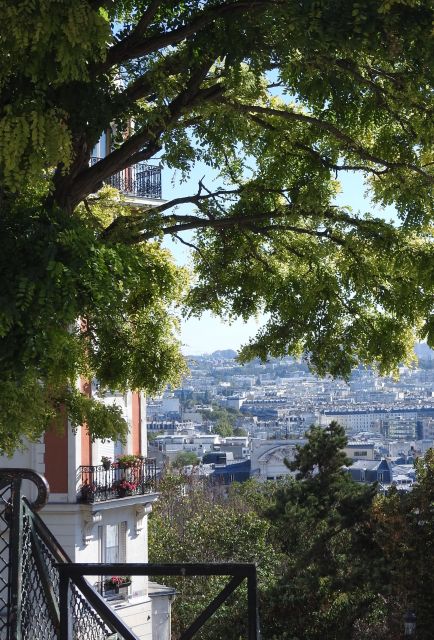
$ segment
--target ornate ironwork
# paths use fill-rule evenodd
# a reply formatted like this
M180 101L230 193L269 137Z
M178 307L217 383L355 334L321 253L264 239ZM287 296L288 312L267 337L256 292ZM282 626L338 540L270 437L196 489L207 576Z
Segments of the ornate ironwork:
M142 162L134 165L114 174L105 180L106 183L118 189L124 194L129 196L142 198L161 199L162 195L161 178L161 168L156 166L149 165L146 163ZM92 157L90 162L92 166L102 159L98 157Z
M38 493L36 499L31 504L31 508L35 511L37 511L47 504L49 497L49 485L45 477L35 471L23 468L13 468L9 469L0 469L0 487L10 485L14 485L17 490L20 487L23 480L28 480L36 486Z
M10 575L11 567L10 544L11 506L12 489L10 483L2 483L0 487L0 640L9 640L9 636L10 604L11 595L10 588Z
M130 496L147 494L156 490L157 480L156 459L146 458L126 468L115 462L107 469L103 465L95 466L79 466L80 485L78 496L78 502L91 503L105 501Z
M22 497L21 484L24 479L34 482L38 488L37 507L48 497L48 485L43 477L29 470L2 469L0 476L0 640L59 640L61 626L59 600L60 596L60 582L58 565L71 562L67 556L33 508L32 504ZM97 613L78 587L74 586L70 591L68 617L71 630L70 640L106 640L118 631L121 638L130 631L103 600ZM87 589L92 592L93 588L83 579Z

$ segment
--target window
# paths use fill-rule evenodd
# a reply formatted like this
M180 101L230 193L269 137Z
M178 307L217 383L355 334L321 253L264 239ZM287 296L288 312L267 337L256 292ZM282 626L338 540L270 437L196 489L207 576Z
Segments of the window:
M127 522L121 522L114 524L108 524L98 528L99 540L99 555L101 563L107 563L126 562L126 536Z
M368 454L368 452L366 451L354 451L354 457L360 457L367 456Z

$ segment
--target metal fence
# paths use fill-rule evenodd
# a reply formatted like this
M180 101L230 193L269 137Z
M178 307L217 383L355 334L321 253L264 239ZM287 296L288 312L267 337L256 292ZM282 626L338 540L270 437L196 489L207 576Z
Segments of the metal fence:
M56 640L60 639L61 619L59 603L60 599L60 582L59 565L69 563L69 559L36 512L48 501L48 485L42 476L32 471L22 469L1 470L0 475L0 603L1 608L0 625L0 640ZM84 595L79 585L73 585L69 593L68 616L71 632L69 640L105 640L116 637L119 630L121 639L129 630L102 598L98 613ZM22 484L23 480L30 480L38 489L38 498L31 504L22 495ZM83 579L86 591L94 592L93 588Z
M248 602L247 627L247 640L260 640L257 601L257 585L256 568L254 564L226 563L202 563L156 564L116 563L103 565L94 563L71 563L59 565L60 577L60 591L61 597L60 604L62 625L61 629L60 640L71 640L71 630L68 626L68 618L67 614L71 588L82 581L84 575L118 575L127 573L132 576L142 575L163 576L228 576L230 579L221 591L192 623L180 636L178 640L190 640L239 586L245 579L247 583L247 598ZM101 597L93 590L87 593L90 602L97 607L96 597ZM131 633L125 636L125 640L135 640L135 635Z

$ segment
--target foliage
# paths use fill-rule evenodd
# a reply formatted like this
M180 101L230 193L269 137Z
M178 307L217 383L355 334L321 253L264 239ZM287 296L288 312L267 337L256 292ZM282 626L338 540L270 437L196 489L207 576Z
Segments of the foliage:
M111 576L110 578L105 581L105 586L109 588L113 588L118 587L125 585L129 585L131 582L131 576Z
M173 462L173 466L176 468L181 469L186 466L193 465L198 465L199 461L197 454L191 451L180 451L176 456Z
M416 464L416 482L411 492L407 493L392 489L386 496L377 496L374 507L374 527L377 544L381 547L385 565L388 571L388 591L387 596L394 606L388 607L387 620L389 628L396 632L402 624L402 618L409 609L416 611L417 621L417 638L427 640L431 637L434 620L432 608L432 601L434 594L434 582L430 567L434 559L433 533L434 529L433 509L434 497L434 452L431 448L423 458L419 459Z
M228 409L217 404L213 404L211 411L207 410L201 410L202 417L207 420L213 423L221 422L230 425L233 429L236 424L237 418L240 414L239 412L233 409Z
M158 436L161 435L165 434L164 433L163 431L153 432L148 430L147 433L147 439L149 444L153 444Z
M294 462L289 465L298 475L277 490L274 504L268 512L273 525L274 542L284 555L275 585L267 594L263 617L264 631L267 638L315 640L326 637L335 640L346 640L355 637L355 627L368 617L374 618L382 611L384 603L378 589L381 584L381 551L373 540L370 525L370 509L376 490L374 486L356 485L342 466L346 459L342 449L346 441L343 428L333 421L327 429L312 427L308 434L308 443L299 449Z
M34 207L25 210L17 205L17 210L0 218L3 248L0 260L0 271L9 275L2 289L0 317L1 351L0 402L4 407L0 419L0 440L2 450L9 454L27 437L33 439L39 437L62 405L66 407L73 426L87 423L94 438L125 438L126 424L118 407L105 405L76 390L76 375L99 379L102 393L107 389L146 388L157 392L165 379L174 383L185 369L177 341L172 335L177 323L168 311L168 306L181 297L185 279L184 271L174 265L168 253L153 241L130 248L122 244L102 244L98 241L94 224L82 208L75 218L58 211L51 216ZM113 194L102 192L94 207L94 215L107 212L106 202Z
M229 421L226 417L222 417L214 424L213 428L213 432L223 437L228 437L233 435L233 427Z
M433 193L432 40L433 9L431 0L315 0L310 2L257 0L189 0L183 3L150 1L101 3L92 1L8 0L2 3L0 70L0 195L1 255L0 372L1 440L3 451L12 452L26 437L37 438L63 404L76 422L85 419L94 438L125 434L125 424L113 408L97 409L92 399L80 400L76 388L77 377L98 378L103 387L154 391L175 380L182 371L175 313L185 301L185 313L199 314L206 308L221 316L249 318L264 311L267 323L241 352L240 359L304 353L314 370L347 376L356 363L373 363L382 371L395 370L409 355L417 336L434 345L432 212ZM213 189L202 180L195 193L154 207L126 208L111 191L94 196L113 173L156 157L186 178L199 161L221 173ZM357 173L371 198L380 206L394 205L397 217L393 224L374 213L354 211L336 200L341 175ZM194 277L188 295L185 273L176 268L161 244L166 235L194 247ZM92 148L106 130L111 132L112 147L108 157L90 167ZM191 205L188 211L173 208L179 204Z
M240 427L235 427L233 431L233 435L237 437L247 437L248 435L247 431L244 428Z
M141 457L133 454L121 454L116 457L116 461L119 467L124 469L133 467L138 465L141 461Z
M258 566L259 589L264 589L270 583L277 560L276 555L267 543L269 524L259 516L254 506L247 501L248 491L238 494L238 488L233 486L228 497L224 497L218 490L207 487L190 477L165 475L160 486L161 495L154 507L149 524L149 557L151 562L256 562ZM166 578L166 584L176 587L177 595L172 608L172 622L174 634L186 628L227 583L228 579L220 577L187 578ZM218 610L197 635L200 640L217 640L238 639L246 636L246 590L241 585L222 608ZM261 493L257 487L253 492L256 496Z
M150 557L152 561L254 561L258 563L261 626L264 637L274 640L369 640L401 640L404 614L410 609L416 611L418 639L427 640L431 637L433 621L432 606L434 587L431 569L433 558L434 451L430 450L417 464L417 481L412 492L404 493L392 489L385 495L377 495L375 486L355 483L342 465L347 461L342 449L346 442L343 429L333 422L327 429L310 428L307 445L299 448L295 461L290 465L299 477L261 484L254 480L227 488L224 492L205 486L196 479L180 475L166 475L161 484L162 497L155 507L150 522ZM215 595L222 582L183 578L171 582L179 592L173 608L176 631L184 629ZM237 639L242 635L243 597L239 594L232 607L226 607L199 638Z
M132 481L129 481L125 479L121 479L116 485L116 488L121 491L130 492L134 491L137 487L137 483Z

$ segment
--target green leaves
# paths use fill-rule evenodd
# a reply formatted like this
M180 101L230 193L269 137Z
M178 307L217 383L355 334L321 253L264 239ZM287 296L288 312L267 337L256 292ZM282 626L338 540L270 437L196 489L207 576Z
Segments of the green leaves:
M159 487L160 497L154 508L149 523L149 556L151 562L256 562L258 569L259 590L266 590L273 578L273 570L278 564L277 554L268 543L269 523L257 513L255 504L263 493L260 486L232 485L228 496L223 496L192 476L173 476L165 474ZM177 597L172 609L172 626L177 632L185 629L218 594L228 581L225 577L197 577L193 578L168 578L166 582L177 589ZM202 640L224 640L228 638L241 638L246 636L246 588L242 585L213 616L200 632Z
M2 17L0 29L2 48L0 55L0 168L3 186L14 192L45 175L49 168L61 164L65 170L69 166L73 155L70 125L70 113L54 97L55 89L73 82L89 82L89 63L103 60L105 49L111 38L108 22L91 8L85 0L74 2L44 0L17 2L6 0L1 7Z
M130 248L123 245L101 243L92 227L80 217L67 217L57 210L51 212L38 208L25 207L21 201L19 218L14 209L4 210L1 222L4 251L0 259L0 271L8 276L1 293L1 324L0 359L1 365L0 388L5 405L9 394L18 399L4 415L10 421L12 409L31 387L35 405L33 417L27 399L23 404L29 411L20 410L8 428L6 421L2 428L10 431L1 446L9 453L26 437L33 439L40 436L59 406L67 405L74 425L86 422L93 437L116 439L125 435L127 426L117 410L89 399L74 391L78 377L97 378L103 389L144 389L154 393L170 382L175 384L185 369L176 336L177 320L170 310L171 305L182 297L185 280L184 272L173 264L168 253L153 243Z
M2 5L0 68L0 194L4 291L0 292L0 379L26 386L25 374L58 391L73 386L76 375L96 376L109 386L156 389L165 382L174 382L183 369L176 337L177 320L169 311L183 303L188 278L160 247L161 238L195 231L194 281L184 312L200 314L205 308L228 318L264 315L266 323L239 355L242 362L256 356L303 354L316 372L347 376L356 363L373 364L382 372L396 371L400 362L409 360L415 338L434 340L432 220L434 195L432 34L433 10L430 0L405 1L343 0L225 2L218 0L153 3L117 0L105 8L91 1L7 0ZM157 156L162 164L180 170L185 181L201 161L220 175L215 194L205 178L187 202L192 209L175 212L176 200L156 207L127 208L112 191L100 187L112 174ZM395 223L335 205L341 175L360 174L367 192L377 205L395 207ZM90 167L92 149L105 132L108 158ZM86 330L76 328L81 317Z
M284 555L276 583L266 597L264 624L268 637L302 638L306 640L318 640L323 637L339 640L356 637L354 633L355 623L362 621L382 603L377 590L372 567L381 557L378 547L374 544L370 529L370 510L376 491L373 485L360 485L353 482L343 466L349 462L342 450L346 443L345 430L333 421L327 428L310 427L307 445L299 448L291 469L298 472L296 481L292 479L277 488L274 501L268 513L272 526L272 539Z

